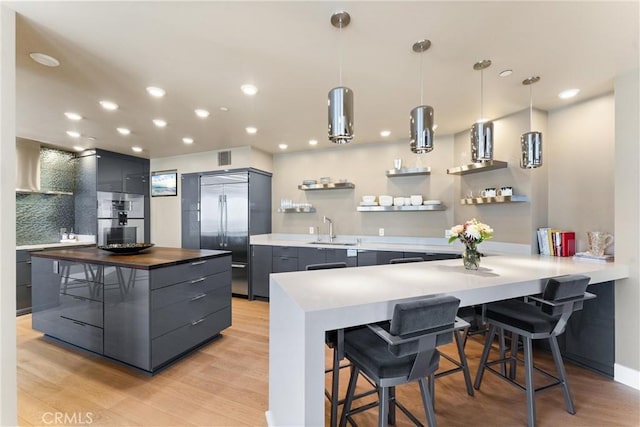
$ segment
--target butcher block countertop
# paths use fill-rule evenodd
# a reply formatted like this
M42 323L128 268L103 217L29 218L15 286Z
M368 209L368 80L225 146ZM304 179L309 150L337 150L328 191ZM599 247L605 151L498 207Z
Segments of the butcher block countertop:
M128 254L117 254L93 247L85 248L74 248L41 252L34 252L31 256L61 260L107 265L148 270L163 267L191 262L197 262L203 260L231 255L230 251L174 248L154 246L138 253Z

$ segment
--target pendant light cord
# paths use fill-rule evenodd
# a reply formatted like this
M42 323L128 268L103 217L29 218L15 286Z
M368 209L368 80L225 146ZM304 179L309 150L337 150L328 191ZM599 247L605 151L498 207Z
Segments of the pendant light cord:
M532 100L532 86L531 84L529 85L530 91L530 131L532 131L533 127L533 119Z
M479 122L480 122L484 121L483 108L483 69L481 69L481 81L480 96L481 94L480 117Z
M424 87L423 65L424 52L422 52L420 56L420 82L421 86L420 103L421 106L424 105L423 97Z
M342 88L342 69L343 55L342 34L342 26L343 28L342 22L339 27L339 36L340 40L339 45L339 84Z

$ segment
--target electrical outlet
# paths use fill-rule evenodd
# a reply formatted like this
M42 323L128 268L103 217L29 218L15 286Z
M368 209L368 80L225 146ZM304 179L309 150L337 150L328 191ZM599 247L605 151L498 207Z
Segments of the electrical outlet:
M315 227L311 226L309 228L309 234L311 234L311 235L315 234Z
M384 236L384 228L379 228L379 231L378 232L379 236Z
M451 230L449 229L445 229L445 238L450 238L452 233L451 234Z

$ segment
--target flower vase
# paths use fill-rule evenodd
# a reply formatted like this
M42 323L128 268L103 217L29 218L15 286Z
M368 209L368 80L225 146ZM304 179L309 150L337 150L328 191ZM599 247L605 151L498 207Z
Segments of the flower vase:
M462 255L463 262L465 269L470 270L478 270L480 262L480 254L477 250L476 245L467 245Z

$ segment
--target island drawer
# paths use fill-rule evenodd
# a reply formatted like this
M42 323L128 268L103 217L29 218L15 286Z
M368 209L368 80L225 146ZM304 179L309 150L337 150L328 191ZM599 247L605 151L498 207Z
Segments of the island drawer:
M218 335L220 331L231 325L231 306L228 306L216 312L152 340L151 346L152 352L151 360L152 368L154 369L200 344Z
M298 249L297 247L275 246L273 248L273 257L282 257L297 258L298 256Z
M55 309L59 314L62 317L77 321L98 327L103 327L103 303L75 296L60 294L60 305Z
M197 279L228 270L231 271L231 255L196 261L183 264L155 269L150 270L150 284L151 290L178 283Z
M201 293L193 298L175 303L153 311L151 314L151 337L154 338L176 329L200 320L209 314L230 306L231 292L228 282L207 293Z
M80 347L98 353L103 354L103 329L83 322L66 318L61 316L58 320L49 323L46 331L44 331L46 334Z
M231 282L231 271L226 271L216 274L172 285L166 286L162 288L151 291L151 310L156 310L163 307L180 301L189 300L202 294L206 294L222 286Z

